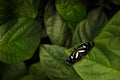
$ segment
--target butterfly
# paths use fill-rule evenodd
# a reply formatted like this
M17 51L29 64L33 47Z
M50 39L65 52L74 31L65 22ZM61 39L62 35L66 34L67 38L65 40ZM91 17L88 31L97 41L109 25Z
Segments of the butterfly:
M67 60L66 63L69 67L70 66L80 60L86 55L87 55L90 50L94 47L94 42L90 41L85 43L84 43L79 46L76 48L74 50L70 55Z

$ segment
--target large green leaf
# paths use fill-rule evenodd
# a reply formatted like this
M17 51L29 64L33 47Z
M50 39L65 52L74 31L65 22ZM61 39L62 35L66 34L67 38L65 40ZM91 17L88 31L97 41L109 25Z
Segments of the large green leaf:
M80 44L80 43L92 40L98 35L105 24L106 24L107 20L107 19L104 13L101 8L98 8L90 12L85 20L79 23L74 33L72 41L72 45Z
M120 78L120 63L119 65L120 59L120 42L119 44L120 38L120 10L107 24L103 29L99 35L94 39L95 45L93 49L89 52L89 54L80 61L74 65L73 66L77 73L85 80L119 80Z
M20 5L21 11L20 9L20 13L19 11L20 15L25 16L32 17L30 18L35 18L38 12L39 4L40 4L40 0L22 0L21 3L22 1L22 5Z
M62 46L66 46L67 41L68 43L69 45L69 40L71 40L71 34L70 36L71 32L68 27L66 23L65 22L55 10L53 5L51 4L53 3L48 3L47 7L46 7L44 20L46 27L47 33L50 38L50 39L52 42L54 44Z
M34 79L37 80L49 80L49 79L46 75L42 66L41 65L40 61L39 63L37 63L31 66L30 69L29 74L34 76Z
M14 21L11 21L5 24L0 26L0 61L7 63L11 63L10 64L21 62L25 60L30 58L33 54L35 50L39 43L40 39L40 24L32 19L30 18L20 18Z
M118 56L120 56L120 49L119 51L120 47L120 42L119 44L120 36L120 21L119 23L120 19L120 10L109 22L102 31L101 33L95 40L96 43L100 43L100 44L104 45Z
M59 13L65 20L74 22L78 21L77 22L81 21L85 16L86 14L86 6L84 2L84 0L73 0L75 1L71 0L56 0L56 8Z
M65 52L63 52L67 49L58 46L52 45L44 45L42 46L41 47L40 57L41 61L41 65L43 68L43 69L49 78L53 80L81 80L81 79L76 73L73 68L74 67L70 67L65 64L67 57L65 54Z
M0 63L0 73L3 73L1 74L0 74L1 78L0 76L0 80L16 80L20 77L26 74L26 68L24 64L24 63L17 64L13 65L9 65L2 63Z
M29 74L28 74L18 80L50 80L46 75L43 68L42 67L40 62L37 63L32 65L29 70Z
M21 16L27 16L33 18L35 18L37 14L38 10L38 5L39 7L40 0L0 0L0 25L5 23L13 19L17 18Z

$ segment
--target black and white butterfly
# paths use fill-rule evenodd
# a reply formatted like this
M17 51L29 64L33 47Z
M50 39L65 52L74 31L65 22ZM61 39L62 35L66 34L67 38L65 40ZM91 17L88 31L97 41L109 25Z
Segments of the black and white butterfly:
M94 46L94 42L90 41L85 43L84 43L79 46L76 48L74 50L71 54L67 60L66 64L70 66L71 65L80 60L87 54L88 54L88 53Z

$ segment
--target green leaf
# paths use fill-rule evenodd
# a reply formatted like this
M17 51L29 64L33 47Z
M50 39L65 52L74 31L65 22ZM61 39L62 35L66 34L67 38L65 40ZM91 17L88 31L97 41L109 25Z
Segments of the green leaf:
M62 17L66 20L72 22L70 21L74 22L78 22L82 20L83 20L84 16L85 18L86 12L86 8L85 1L83 0L73 0L75 1L71 0L56 0L56 4L55 2L56 8L57 10Z
M32 65L29 69L29 73L21 78L18 79L20 80L50 80L46 75L42 67L40 62L37 63Z
M53 3L48 3L47 7L46 7L44 20L47 31L47 34L54 45L55 44L61 46L66 46L67 41L70 40L71 40L71 34L70 36L71 32L68 27L66 23L65 22L55 10L53 5L51 4ZM68 47L70 44L69 42Z
M120 42L119 44L120 38L120 21L119 23L120 19L120 10L107 24L103 29L99 35L95 38L94 43L95 41L95 45L94 47L89 53L89 54L80 61L74 65L73 64L74 68L79 75L85 80L119 80L120 78L120 63L119 65L120 59Z
M92 40L99 34L102 28L103 28L107 21L107 19L104 13L101 8L98 8L90 12L85 20L79 23L74 33L72 41L72 45L80 44L80 43Z
M12 20L13 19L15 19L22 16L27 16L33 18L35 18L37 14L40 1L41 0L0 0L0 25Z
M57 13L55 8L51 1L49 1L45 8L44 19L45 24L47 20L48 19L53 16Z
M13 65L9 65L2 63L0 63L0 66L2 66L1 69L2 67L1 71L2 73L1 80L16 80L20 77L26 74L26 68L24 64L24 63L17 64Z
M40 0L22 0L22 5L20 5L21 7L21 9L19 13L21 14L19 15L25 16L32 17L30 18L35 18L38 12L39 4L40 4Z
M80 76L77 75L73 68L74 67L70 67L65 64L67 59L67 56L66 56L64 51L67 49L58 46L52 45L44 45L42 46L41 47L40 57L41 61L41 65L43 68L46 74L50 79L55 80L81 80Z
M120 18L120 10L109 22L105 27L100 34L95 40L95 42L99 43L104 45L118 56L120 56L120 49L119 51L120 47L120 43L119 42L120 38L119 34L120 36L120 22L119 24Z
M19 63L25 60L30 58L33 54L39 43L40 39L40 24L32 19L30 18L19 18L19 19L12 21L9 22L5 24L0 26L0 61L11 64L18 63Z
M49 79L46 75L42 66L41 65L40 61L39 63L34 64L30 67L29 74L33 76L34 78L34 80L49 80Z
M23 77L17 80L35 80L35 78L31 75L27 75Z

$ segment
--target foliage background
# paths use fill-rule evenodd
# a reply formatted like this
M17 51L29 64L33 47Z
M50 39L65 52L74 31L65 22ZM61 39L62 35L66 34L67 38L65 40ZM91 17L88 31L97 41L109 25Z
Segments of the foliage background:
M120 0L0 0L0 80L119 80L120 78L120 41ZM89 54L82 59L82 60L71 66L67 66L65 63L68 57L71 53L76 45L79 45L87 41L94 41L95 45L93 49L89 53Z

